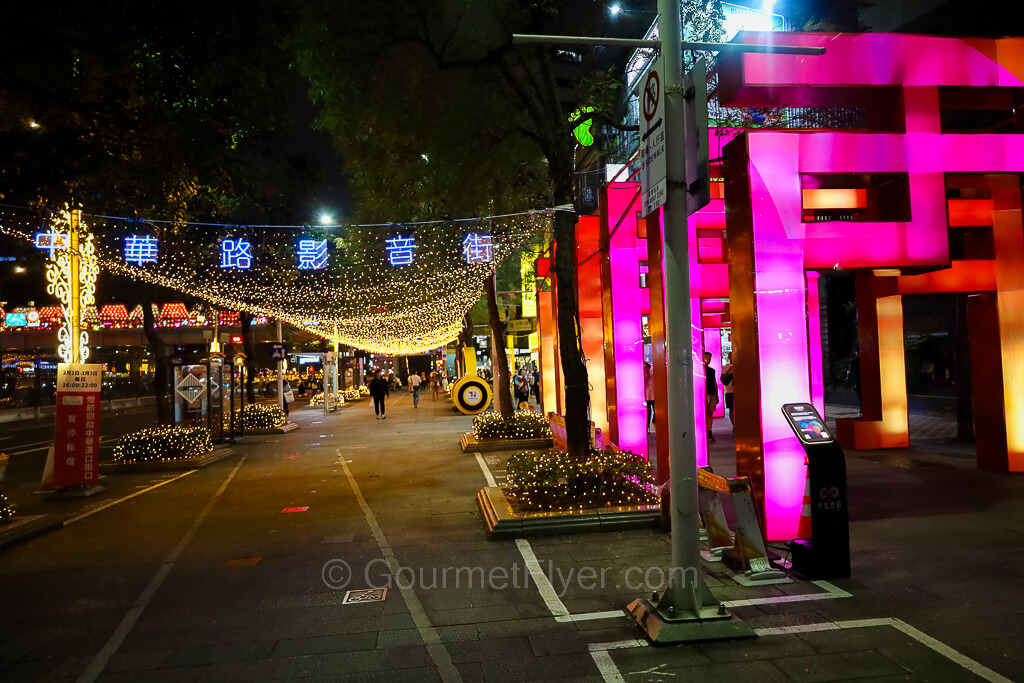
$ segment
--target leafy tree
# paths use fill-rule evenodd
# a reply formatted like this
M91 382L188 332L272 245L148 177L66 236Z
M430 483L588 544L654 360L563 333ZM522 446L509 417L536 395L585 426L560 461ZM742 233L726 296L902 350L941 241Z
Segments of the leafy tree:
M572 0L402 0L380 4L360 4L338 14L327 0L303 3L303 19L293 45L300 71L310 80L312 99L321 107L321 124L333 134L351 177L361 214L369 217L491 214L532 207L573 204L575 149L568 116L580 97L562 98L588 70L584 55L547 46L512 44L511 33L585 34L606 16L604 7ZM561 358L566 396L569 454L583 457L589 446L589 400L587 375L579 345L575 296L575 214L570 210L557 210L554 221Z
M291 25L288 4L280 0L229 0L213 3L112 0L98 4L59 0L48 4L46 13L25 3L8 6L0 30L0 148L8 150L0 180L0 200L12 204L54 209L69 200L91 213L230 222L265 222L292 219L293 208L316 180L316 169L308 160L284 154L288 120L283 94L289 74L287 61L276 45L281 30ZM166 352L148 314L144 327L154 353L158 381L167 379ZM164 298L160 287L143 286L130 289L149 313L150 304ZM180 225L166 230L167 239L201 237ZM169 412L161 408L157 419L169 422ZM158 394L167 385L157 381Z

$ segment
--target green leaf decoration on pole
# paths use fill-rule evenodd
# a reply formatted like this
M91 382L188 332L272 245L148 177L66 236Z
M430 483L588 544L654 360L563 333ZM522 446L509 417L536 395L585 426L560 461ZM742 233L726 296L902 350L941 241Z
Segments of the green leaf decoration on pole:
M593 118L588 118L573 129L573 134L578 143L585 147L593 145L595 139L592 130L593 122ZM570 115L569 120L570 124L577 121L585 114L595 112L594 107L585 106L578 109Z

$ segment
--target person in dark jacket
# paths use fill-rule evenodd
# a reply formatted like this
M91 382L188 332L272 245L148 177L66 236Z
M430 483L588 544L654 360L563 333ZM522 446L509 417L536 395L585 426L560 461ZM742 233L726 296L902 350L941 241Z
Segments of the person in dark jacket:
M374 403L374 408L377 419L386 419L385 410L385 398L390 392L387 380L383 378L379 369L369 384L369 391Z

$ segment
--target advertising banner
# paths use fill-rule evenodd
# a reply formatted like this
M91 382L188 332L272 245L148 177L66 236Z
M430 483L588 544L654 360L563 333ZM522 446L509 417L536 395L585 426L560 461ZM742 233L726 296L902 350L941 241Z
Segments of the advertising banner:
M99 413L103 366L98 364L59 363L57 371L56 416L53 482L55 487L95 484L98 480Z

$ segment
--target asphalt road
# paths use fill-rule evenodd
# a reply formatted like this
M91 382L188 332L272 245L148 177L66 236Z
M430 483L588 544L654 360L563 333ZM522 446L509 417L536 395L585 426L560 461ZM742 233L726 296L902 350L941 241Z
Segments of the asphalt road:
M3 480L4 488L9 497L17 497L22 489L39 485L48 450L54 439L54 418L0 425L0 450L11 457ZM99 458L101 463L112 459L114 447L121 436L134 431L156 425L155 409L150 407L100 413L100 430L101 436Z

